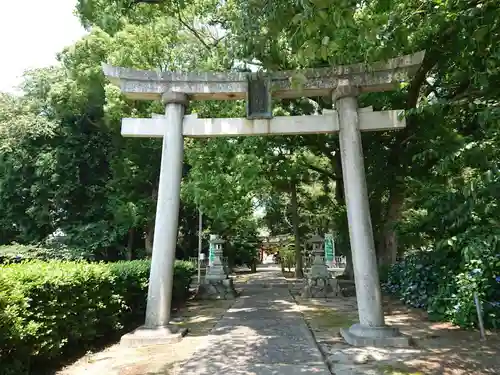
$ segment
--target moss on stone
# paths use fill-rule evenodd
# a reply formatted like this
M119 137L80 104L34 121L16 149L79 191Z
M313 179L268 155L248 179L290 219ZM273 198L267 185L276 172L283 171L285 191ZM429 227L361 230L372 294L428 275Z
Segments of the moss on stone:
M423 373L417 371L417 372L409 368L403 364L401 364L403 363L395 365L387 364L379 366L379 370L381 371L383 375L423 375Z
M310 323L315 328L338 328L347 327L355 323L356 319L352 316L346 313L336 311L331 308L319 306L309 306L308 309L303 312L305 317Z

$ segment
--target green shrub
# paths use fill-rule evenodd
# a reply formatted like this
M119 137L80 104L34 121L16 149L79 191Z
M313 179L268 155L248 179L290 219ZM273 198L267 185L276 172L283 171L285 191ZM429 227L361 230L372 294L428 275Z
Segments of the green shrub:
M65 247L67 246L58 246L53 248L49 248L32 245L10 244L12 245L6 245L0 246L0 264L18 263L24 260L33 260L37 259L46 261L51 260L92 260L92 255L84 250Z
M251 267L255 263L258 256L258 249L256 244L243 241L236 239L231 242L232 243L227 244L223 251L227 254L231 265L238 266L247 265L245 266Z
M291 268L295 267L296 263L295 255L295 249L294 245L289 245L281 248L280 248L279 252L281 259L281 265L283 272L286 267L290 273L291 269Z
M149 261L139 261L108 263L96 263L53 261L49 262L31 261L24 263L0 266L0 368L3 374L18 374L29 373L30 368L59 360L70 354L91 348L100 339L120 332L142 321L145 311L149 272ZM174 272L174 284L173 297L174 301L180 301L186 298L190 279L195 270L189 262L176 262Z
M489 249L483 249L480 259L467 260L458 271L448 276L449 283L441 283L437 293L432 297L428 310L430 314L436 314L451 322L464 328L470 328L477 327L478 323L476 308L474 300L475 291L482 302L484 323L487 328L500 328L500 254L495 254Z
M421 251L408 254L403 261L397 263L390 268L387 273L387 280L383 285L385 291L398 297L406 304L414 307L426 309L431 319L449 321L463 328L471 328L476 327L478 322L473 296L476 291L483 304L484 313L483 314L485 327L500 328L500 256L491 249L484 248L477 259L467 260L452 252L440 251Z
M445 271L449 268L455 268L445 262L446 258L438 259L433 252L427 251L421 251L409 254L401 261L395 264L387 271L386 276L387 280L384 284L384 289L388 292L398 296L404 303L416 308L427 308L429 304L429 298L437 293L440 281Z

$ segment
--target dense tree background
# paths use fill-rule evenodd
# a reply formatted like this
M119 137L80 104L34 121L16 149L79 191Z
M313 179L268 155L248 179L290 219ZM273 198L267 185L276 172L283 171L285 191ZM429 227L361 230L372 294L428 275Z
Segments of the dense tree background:
M446 276L449 289L439 286L432 292L445 298L462 289L479 289L484 300L500 301L497 277L500 273L500 105L500 4L495 0L375 0L371 1L335 0L249 0L165 0L159 5L131 4L128 0L79 0L76 11L89 34L59 54L60 66L26 72L22 96L0 95L0 244L18 243L33 244L45 242L57 230L63 231L65 245L82 249L99 259L139 258L151 250L161 144L158 140L121 138L119 120L123 117L146 117L163 110L161 104L129 101L102 77L101 62L142 69L217 71L260 69L267 71L316 67L376 60L427 50L422 66L411 81L403 83L397 92L361 95L360 106L373 106L374 110L406 109L407 127L402 131L363 134L363 142L377 258L382 269L386 269L407 253L423 252L443 268L431 272ZM334 231L338 251L350 257L337 135L313 136L185 140L186 152L180 217L179 258L195 254L198 207L205 213L207 229L234 241L227 251L236 259L241 243L255 243L259 228L267 227L272 234L293 233L298 249L308 233ZM275 115L297 115L318 112L333 106L329 97L274 101ZM202 117L244 116L244 102L194 102L188 110ZM258 207L263 217L253 215ZM472 277L479 268L481 278ZM352 277L351 264L346 275Z

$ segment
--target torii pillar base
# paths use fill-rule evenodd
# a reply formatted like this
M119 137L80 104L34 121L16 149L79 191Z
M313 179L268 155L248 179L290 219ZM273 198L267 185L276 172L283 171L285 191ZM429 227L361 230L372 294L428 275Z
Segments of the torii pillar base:
M186 335L188 330L175 325L167 325L169 326L149 328L145 326L142 326L131 332L121 337L120 345L131 348L153 345L168 344L179 342Z
M360 324L355 324L348 328L342 328L340 331L341 335L347 343L353 346L358 346L365 347L369 346L374 347L391 347L406 348L411 346L411 337L401 334L399 330L395 328L387 326L379 327L373 327L363 326Z

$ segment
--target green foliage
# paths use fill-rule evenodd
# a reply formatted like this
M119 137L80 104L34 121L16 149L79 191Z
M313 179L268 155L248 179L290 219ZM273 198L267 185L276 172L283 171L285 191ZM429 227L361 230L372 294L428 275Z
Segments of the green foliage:
M289 245L281 247L279 251L281 266L283 270L287 268L290 272L292 267L294 267L296 263L296 259L295 248L293 244L289 244Z
M29 369L41 365L53 364L70 353L80 353L96 344L99 340L121 332L126 328L130 328L144 317L149 273L149 262L143 261L108 263L94 263L54 261L49 262L31 261L26 263L0 266L0 366L4 374L18 374L29 373ZM174 284L173 297L174 301L183 301L187 296L190 279L194 272L192 265L186 262L176 262L174 272Z
M461 262L459 258L450 251L420 251L409 254L401 261L392 266L388 271L384 289L388 292L397 296L405 303L411 306L426 309L431 319L442 320L447 320L463 328L477 327L478 322L474 298L476 292L483 305L484 322L486 327L496 328L500 327L500 264L499 253L490 249L483 249L479 259Z
M44 247L29 245L11 244L13 245L8 245L0 246L0 263L18 263L24 260L33 260L37 259L46 261L51 260L92 260L92 253L83 250L67 247L63 245L56 247Z
M446 149L444 143L436 150L427 149L415 155L416 162L433 160L425 179L411 179L409 186L412 192L411 207L405 214L399 226L399 232L409 248L429 248L433 250L397 265L392 269L394 280L388 280L399 296L406 302L426 307L431 317L445 319L464 327L476 326L477 320L473 297L475 291L483 302L485 324L490 327L500 327L500 284L496 281L500 271L500 233L498 224L499 208L500 174L498 170L500 151L495 145L500 139L496 109L481 105L468 105L468 110L455 108L444 117L457 123L440 139L451 149ZM460 127L468 123L465 129Z
M250 62L263 71L323 67L335 64L368 62L427 49L421 69L395 92L362 94L359 98L360 106L373 106L374 110L406 109L406 129L395 132L363 133L363 143L369 200L378 259L392 262L396 255L424 248L433 250L420 261L410 259L400 272L417 283L405 286L404 299L433 310L433 314L468 324L471 307L459 308L463 316L429 300L429 294L452 299L456 294L471 302L467 291L473 287L493 302L500 300L487 285L498 249L500 206L500 132L500 90L500 4L497 0L359 1L329 1L244 0L164 0L160 5L141 4L131 7L127 0L78 0L76 12L90 33L60 54L61 67L27 72L22 97L0 96L0 243L41 243L59 228L66 234L68 249L82 249L95 259L138 258L140 249L150 250L158 185L161 140L122 139L119 126L122 117L149 117L164 110L160 103L139 102L127 99L102 77L101 62L142 69L190 71L246 71ZM226 248L229 257L240 263L251 257L251 250L238 244L255 235L258 223L274 234L293 233L298 239L314 231L335 231L337 252L349 256L350 251L338 136L333 134L308 136L227 138L185 140L186 161L191 171L183 178L180 230L185 257L196 247L197 207L203 210L205 230L237 241ZM333 106L330 97L274 101L274 115L298 115L316 113ZM202 117L243 117L244 101L192 102L188 110ZM481 268L482 282L470 278L469 270ZM41 257L67 258L63 248ZM291 82L300 87L305 76L297 71ZM255 207L266 208L260 221L254 216ZM292 205L291 191L298 193Z
M258 244L256 236L252 242L241 238L232 239L230 243L224 247L224 252L228 257L230 265L240 266L245 265L249 267L256 264L257 260L258 252Z
M109 33L98 27L93 27L90 33L60 54L61 67L35 70L27 73L23 85L24 95L18 98L2 94L0 98L0 236L0 244L21 243L41 243L56 230L64 231L66 245L72 248L83 248L94 258L100 260L124 259L126 254L134 258L139 257L143 248L149 249L154 219L162 141L125 139L120 134L121 117L149 117L152 112L162 112L161 103L138 103L126 100L117 88L106 83L102 74L101 63L106 61L118 65L155 69L193 69L194 62L211 65L206 59L191 59L179 58L180 51L194 52L200 45L179 31L177 20L161 17L157 22L138 25L128 24L115 33ZM182 246L187 249L195 240L196 223L189 219L196 209L193 199L183 199L181 220ZM246 205L233 218L250 207Z
M431 297L435 295L438 289L440 281L443 280L443 272L447 272L448 268L452 268L446 256L437 258L436 254L430 251L420 251L409 254L401 261L393 265L387 272L387 282L383 287L389 292L395 294L405 303L418 308L428 308Z

